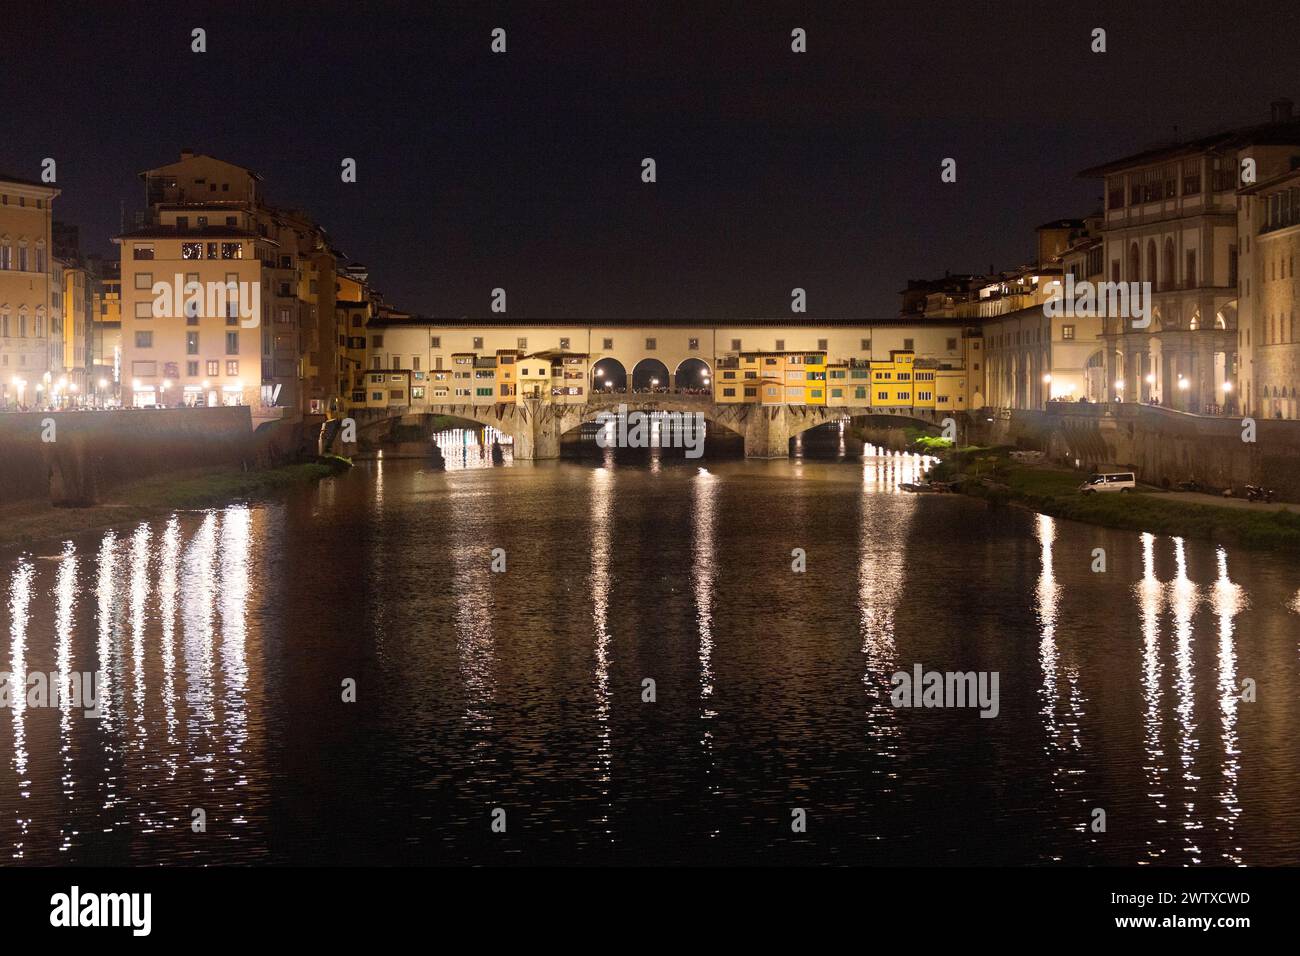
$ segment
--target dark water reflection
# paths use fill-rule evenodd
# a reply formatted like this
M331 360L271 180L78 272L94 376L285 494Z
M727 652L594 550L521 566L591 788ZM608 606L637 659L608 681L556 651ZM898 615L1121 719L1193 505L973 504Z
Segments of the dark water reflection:
M0 657L11 672L103 670L101 717L73 708L15 706L0 714L0 841L12 863L698 861L908 863L1278 864L1300 862L1299 567L1280 558L1076 525L950 496L910 496L896 489L916 471L910 458L862 462L600 460L433 472L414 462L374 462L278 503L187 514L34 554L0 555ZM889 675L919 662L927 669L999 671L1000 716L988 721L972 710L893 709ZM794 807L808 811L808 833L790 832ZM791 573L792 548L806 550L807 573ZM1243 679L1257 682L1257 702L1238 700ZM506 810L507 833L490 832L495 807ZM505 549L506 573L491 572L492 548ZM346 678L357 681L357 703L341 701ZM191 831L193 809L205 810L207 832ZM1092 572L1095 548L1106 549L1107 572ZM643 679L655 680L656 702L643 703ZM1094 809L1105 809L1106 832L1092 831Z

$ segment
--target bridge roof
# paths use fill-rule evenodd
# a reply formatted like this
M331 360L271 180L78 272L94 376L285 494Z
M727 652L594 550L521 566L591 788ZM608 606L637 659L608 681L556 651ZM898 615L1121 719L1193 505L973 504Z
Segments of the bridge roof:
M956 319L923 319L916 317L861 318L757 317L731 317L719 319L702 317L669 317L638 319L622 317L516 318L494 314L480 317L425 317L401 318L375 317L369 323L369 327L455 328L582 327L641 327L670 326L716 328L774 327L787 328L814 327L915 327L921 325L940 327L976 327L979 321Z

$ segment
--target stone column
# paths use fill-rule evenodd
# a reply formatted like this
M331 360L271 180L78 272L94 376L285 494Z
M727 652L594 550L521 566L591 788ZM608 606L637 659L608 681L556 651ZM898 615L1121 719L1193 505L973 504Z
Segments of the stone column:
M1204 333L1196 344L1196 358L1197 374L1195 389L1197 394L1195 411L1204 414L1208 405L1215 404L1217 401L1214 378L1214 349L1208 333Z
M787 407L783 406L757 406L752 409L745 424L745 457L750 458L786 458L789 454L789 440L790 436Z
M523 417L523 409L517 410L515 420L517 427L511 431L514 443L513 456L516 460L538 460L559 458L560 449L560 431L559 410L538 400L528 399L525 403L527 419Z
M1168 408L1178 408L1178 376L1174 374L1178 369L1178 351L1166 341L1160 341L1160 403Z
M1118 376L1115 359L1116 351L1116 343L1107 341L1105 348L1105 370L1106 380L1102 391L1103 401L1107 403L1112 402L1115 392L1114 384Z

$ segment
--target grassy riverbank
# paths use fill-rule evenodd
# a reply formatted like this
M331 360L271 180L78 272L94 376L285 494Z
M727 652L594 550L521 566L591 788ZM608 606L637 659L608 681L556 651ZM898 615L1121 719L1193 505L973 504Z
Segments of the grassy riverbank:
M176 510L192 510L225 506L237 502L271 498L289 489L312 483L345 470L349 465L344 459L329 458L256 471L238 471L223 469L184 472L140 480L108 493L102 503L86 508L56 508L43 501L16 504L0 510L0 548L40 546L58 542L76 534L155 519Z
M1017 463L1008 456L1011 449L966 448L952 454L931 476L937 480L961 479L961 492L997 502L1014 503L1052 516L1119 529L1208 540L1217 543L1300 554L1300 511L1286 509L1274 510L1210 505L1181 500L1179 495L1152 489L1133 493L1081 495L1077 489L1086 477L1080 472L1049 466Z

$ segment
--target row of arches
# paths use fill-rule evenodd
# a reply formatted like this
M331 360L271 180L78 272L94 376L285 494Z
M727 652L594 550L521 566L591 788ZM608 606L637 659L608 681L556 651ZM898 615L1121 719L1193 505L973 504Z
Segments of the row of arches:
M1173 237L1165 237L1162 252L1154 238L1147 239L1145 257L1138 242L1134 241L1129 246L1127 258L1126 281L1133 282L1148 281L1153 289L1164 291L1172 290L1178 287L1177 260L1175 243ZM1196 250L1187 250L1186 269L1182 281L1185 288L1194 287L1196 279ZM1119 276L1112 276L1113 281L1119 281Z
M619 360L612 358L603 358L590 367L591 391L595 393L642 392L684 392L698 394L710 394L713 382L712 371L706 362L697 358L688 358L679 363L671 373L665 363L657 359L645 358L636 363L630 374Z

